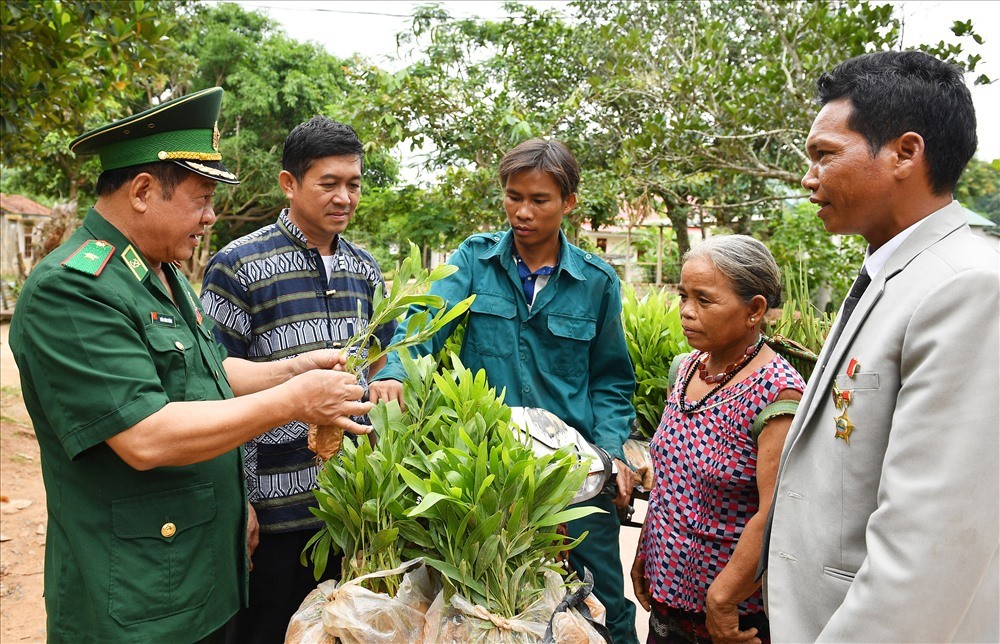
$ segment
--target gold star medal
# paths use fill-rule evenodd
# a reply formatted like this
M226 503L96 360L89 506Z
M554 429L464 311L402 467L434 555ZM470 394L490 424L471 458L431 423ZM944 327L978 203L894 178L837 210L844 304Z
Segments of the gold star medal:
M847 413L852 400L853 391L849 389L841 390L835 380L832 391L835 408L842 413L835 417L835 438L843 439L849 446L850 443L850 436L855 426L848 417ZM859 361L855 358L851 358L846 369L846 375L853 380L860 366Z
M835 438L843 439L849 446L850 442L850 435L855 426L850 420L847 415L847 406L846 404L840 416L835 417L835 428L836 426Z

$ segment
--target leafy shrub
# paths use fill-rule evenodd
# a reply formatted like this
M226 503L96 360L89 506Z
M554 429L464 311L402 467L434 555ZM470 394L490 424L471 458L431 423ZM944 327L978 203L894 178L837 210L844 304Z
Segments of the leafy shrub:
M421 502L407 514L421 519L418 530L424 531L404 553L407 557L423 556L425 563L442 574L446 588L502 617L513 617L525 609L545 588L544 573L549 569L565 574L555 563L556 554L581 542L583 537L568 544L555 532L556 525L599 511L592 508L566 508L587 475L569 446L540 457L511 430L509 409L489 386L484 371L473 374L452 356L456 369L449 374L431 373L434 365L408 367L408 383L421 379L420 392L437 397L437 407L424 407L411 421L425 430L419 442L414 444L412 454L398 467L405 482L420 496Z
M413 359L405 350L399 354L408 377L404 385L405 414L395 403L377 405L370 416L378 439L373 449L366 439L346 443L339 457L328 460L319 476L316 496L320 507L312 511L327 524L306 546L318 578L332 550L344 553L342 581L399 566L403 559L418 557L441 574L447 597L456 593L498 615L510 618L526 608L545 588L545 571L565 572L555 564L556 554L578 544L583 538L567 543L554 529L560 523L600 511L592 508L566 508L587 475L569 446L546 456L536 456L511 428L510 409L487 383L484 370L474 374L452 356L453 369L442 372L432 356ZM373 591L394 594L401 578L380 576L363 583Z
M622 317L628 351L635 369L636 385L633 402L636 412L636 432L644 437L651 438L659 423L667 398L667 390L671 384L668 378L669 366L675 355L691 350L682 332L679 313L679 297L665 289L652 289L639 300L632 285L623 284L623 306Z
M768 335L779 335L799 343L818 355L832 326L834 315L817 309L810 296L811 292L808 273L801 261L796 268L786 265L784 269L784 304L779 318L770 322L765 330Z

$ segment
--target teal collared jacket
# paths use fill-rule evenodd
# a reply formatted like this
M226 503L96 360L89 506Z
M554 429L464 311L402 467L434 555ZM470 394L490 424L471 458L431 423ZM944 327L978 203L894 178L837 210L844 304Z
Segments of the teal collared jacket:
M476 297L471 306L460 356L462 363L475 372L483 368L492 387L506 389L505 402L512 406L544 407L581 432L591 442L606 450L613 457L624 460L622 447L629 434L635 414L630 400L635 387L634 369L629 358L622 325L620 283L613 269L605 261L570 244L560 232L560 264L529 310L513 255L512 233L475 234L464 241L449 261L460 270L433 285L430 292L442 297L446 303L456 303L475 293ZM439 352L459 321L455 321L414 351L421 355ZM386 365L372 380L406 379L398 355L390 354ZM394 340L404 336L407 321L398 327Z

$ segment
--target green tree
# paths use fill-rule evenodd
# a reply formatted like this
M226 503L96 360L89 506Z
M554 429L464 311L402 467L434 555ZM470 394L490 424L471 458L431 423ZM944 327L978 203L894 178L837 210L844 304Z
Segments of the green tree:
M955 198L965 206L979 213L988 218L996 224L1000 224L1000 159L996 159L989 163L973 158L965 170L956 188Z
M345 70L351 63L328 54L319 44L298 42L288 37L276 22L256 12L249 12L232 3L198 6L182 29L181 51L198 61L188 90L219 85L226 90L219 126L221 134L220 149L228 167L240 177L241 185L217 191L214 205L219 220L206 235L204 243L185 269L192 276L199 278L213 250L275 218L288 201L278 185L284 139L295 126L319 114L354 125L350 110L356 89L348 80ZM369 145L365 160L364 184L366 188L395 183L398 172L397 164L385 149Z
M178 15L183 15L184 2L161 0L98 1L90 0L8 0L0 4L0 79L2 110L2 165L6 168L34 169L21 177L31 191L74 199L98 166L91 160L84 173L84 162L66 149L69 142L84 131L148 106L166 89L164 70L184 70L187 65L170 36Z
M455 20L437 5L417 11L411 32L400 35L402 44L413 48L414 63L394 74L368 67L362 75L369 100L358 106L387 142L405 141L425 151L428 170L454 166L465 171L441 178L466 198L469 225L479 225L493 214L479 208L477 191L483 184L480 173L493 175L500 155L512 145L531 136L555 136L569 143L584 168L579 216L588 216L596 229L616 218L621 206L655 195L674 227L681 254L688 248L687 223L693 212L708 224L747 232L756 219L777 217L781 201L802 195L799 181L806 163L802 145L815 112L814 87L818 75L849 56L899 46L900 26L890 5L853 1L718 0L711 2L619 2L615 0L579 0L570 4L567 16L510 3L502 21ZM955 38L982 42L970 24L956 23ZM955 42L937 52L956 60L966 52L966 45ZM969 55L962 63L973 70L979 56Z
M581 161L583 172L579 207L567 222L572 236L584 217L598 224L611 221L617 213L617 197L628 173L616 172L612 160L573 131L585 122L577 117L585 78L588 52L573 44L575 30L554 11L544 11L508 3L509 19L501 21L455 20L440 6L421 7L415 14L412 31L400 35L401 46L417 48L416 61L401 71L389 72L370 65L359 69L359 80L364 84L366 100L356 104L357 121L369 123L376 138L386 144L404 142L425 153L425 167L430 173L438 172L448 207L461 214L465 234L503 223L496 169L503 154L516 144L534 136L558 136L569 143Z
M823 224L816 214L817 207L805 200L783 208L778 216L767 223L766 228L756 231L765 241L780 267L804 267L805 277L814 290L810 295L815 303L822 308L839 304L847 293L863 261L867 244L862 237L854 235L831 235L825 231Z
M402 257L397 254L399 250L405 251L410 241L420 248L424 265L429 265L430 254L438 249L457 245L454 232L458 226L453 212L446 205L440 195L417 186L403 186L398 188L376 187L363 192L355 218L351 223L350 234L372 252L384 270L388 270ZM390 249L398 251L394 255Z

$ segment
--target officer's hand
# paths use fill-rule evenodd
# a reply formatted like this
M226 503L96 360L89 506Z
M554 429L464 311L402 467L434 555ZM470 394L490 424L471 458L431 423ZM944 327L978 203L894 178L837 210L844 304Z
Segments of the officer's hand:
M331 369L342 370L346 362L347 352L341 350L331 349L319 349L301 354L295 358L299 363L299 373L315 369Z
M354 434L368 434L372 428L353 422L348 416L360 416L368 413L373 405L369 402L360 402L365 390L357 382L357 378L351 374L335 370L314 369L299 375L289 381L290 389L298 399L298 408L302 410L296 417L302 422L324 426L336 426Z
M403 387L402 383L396 380L389 379L369 383L369 396L372 403L376 404L381 401L389 402L395 400L399 405L401 410L405 411L403 399Z
M629 466L616 457L615 461L617 465L618 472L616 481L617 485L617 495L612 501L616 508L623 509L628 506L630 501L635 482L635 475Z

